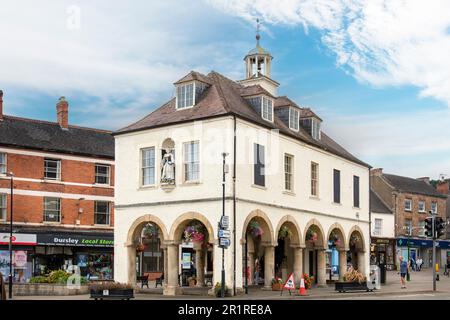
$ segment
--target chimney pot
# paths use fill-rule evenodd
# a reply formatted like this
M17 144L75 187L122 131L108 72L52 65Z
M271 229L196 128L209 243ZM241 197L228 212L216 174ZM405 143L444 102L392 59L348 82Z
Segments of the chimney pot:
M4 120L3 119L3 92L4 91L0 90L0 121Z
M62 129L68 129L68 102L66 101L64 96L61 96L56 106L57 112L57 120Z

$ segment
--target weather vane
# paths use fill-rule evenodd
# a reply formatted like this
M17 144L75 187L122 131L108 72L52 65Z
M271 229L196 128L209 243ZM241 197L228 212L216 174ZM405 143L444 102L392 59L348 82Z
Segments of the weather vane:
M258 17L256 21L257 23L257 31L256 36L257 44L259 47L260 33L260 21Z

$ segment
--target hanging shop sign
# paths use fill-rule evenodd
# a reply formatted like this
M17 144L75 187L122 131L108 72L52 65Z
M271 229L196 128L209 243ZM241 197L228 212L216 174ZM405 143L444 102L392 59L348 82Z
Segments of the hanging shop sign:
M35 246L37 243L37 239L36 234L31 234L13 233L12 244L15 246L19 245L26 246ZM9 241L10 235L9 233L0 233L0 245L9 245Z
M44 245L67 246L71 246L94 247L114 247L114 240L113 235L95 235L65 234L37 234L37 241L38 245Z

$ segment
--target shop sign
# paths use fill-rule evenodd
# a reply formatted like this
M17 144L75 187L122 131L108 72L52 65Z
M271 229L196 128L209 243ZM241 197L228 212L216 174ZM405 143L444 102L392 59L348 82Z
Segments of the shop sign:
M432 248L433 244L432 240L411 239L402 238L398 238L400 239L397 239L397 246L402 247L407 247L408 245L411 247L419 247ZM441 240L437 240L436 243L436 247L439 248L446 249L450 248L450 241Z
M190 269L191 267L191 254L186 252L183 252L182 257L182 268L185 269Z
M103 236L87 235L65 234L37 234L37 243L40 245L73 246L94 247L114 247L114 241L112 236Z
M13 245L34 246L37 244L37 239L36 234L31 234L13 233L13 236L12 241ZM10 235L9 233L0 233L0 245L9 245L9 241Z

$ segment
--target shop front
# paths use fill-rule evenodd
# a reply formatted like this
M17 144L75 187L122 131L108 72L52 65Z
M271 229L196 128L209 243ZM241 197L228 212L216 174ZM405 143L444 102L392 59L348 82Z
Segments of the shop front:
M411 260L415 261L419 258L421 258L423 262L423 267L426 268L432 267L432 251L433 241L428 239L418 239L399 238L397 241L397 251L407 262L408 256ZM450 241L446 240L436 240L436 262L442 269L446 261L442 258L445 257L445 252L450 249Z
M13 233L12 242L12 260L13 282L20 282L24 283L29 281L33 274L34 253L34 249L36 245L36 234ZM0 233L0 271L3 276L5 281L7 281L10 270L10 256L9 245L10 233Z
M395 253L396 253L395 249L396 243L395 239L383 238L378 238L372 237L371 242L371 265L385 266L386 270L396 270L396 257Z
M37 245L35 249L35 275L45 274L54 270L59 270L72 271L76 265L79 269L81 274L91 280L108 280L113 279L113 249L114 243L113 238L113 234L107 233L43 233L37 235Z

